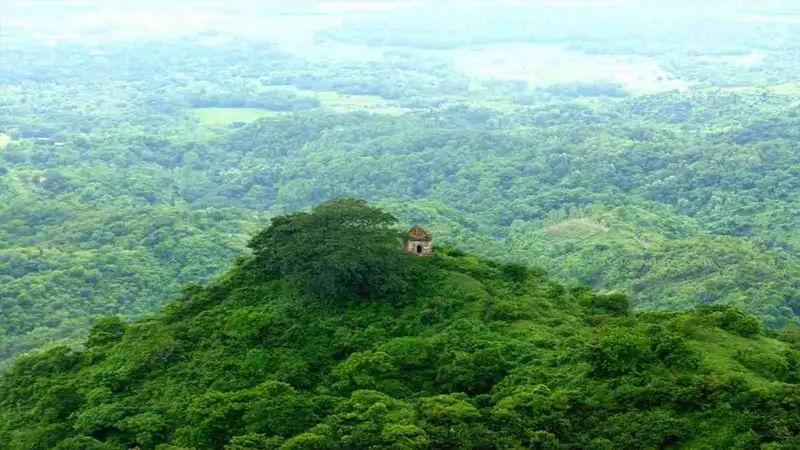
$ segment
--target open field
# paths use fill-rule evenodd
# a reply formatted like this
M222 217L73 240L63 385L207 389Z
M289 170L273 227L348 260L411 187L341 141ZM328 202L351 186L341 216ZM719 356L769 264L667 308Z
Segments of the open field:
M346 95L335 92L324 92L300 91L300 93L316 95L322 103L323 107L339 113L344 113L361 111L379 114L383 114L400 115L410 111L412 109L394 106L381 97L372 95Z
M264 90L291 90L299 94L318 97L323 108L338 113L347 113L360 111L378 114L400 115L410 111L412 109L394 106L381 97L372 95L350 95L327 91L314 91L297 89L290 86L264 86ZM292 113L254 108L240 108L211 107L207 108L193 108L193 113L204 125L228 125L234 122L243 122L248 123L263 118L275 118Z
M0 133L0 149L2 149L6 147L11 141L11 137L6 134L2 133Z
M776 94L785 95L800 95L800 83L796 82L789 82L791 83L786 83L770 86L767 88L772 92Z

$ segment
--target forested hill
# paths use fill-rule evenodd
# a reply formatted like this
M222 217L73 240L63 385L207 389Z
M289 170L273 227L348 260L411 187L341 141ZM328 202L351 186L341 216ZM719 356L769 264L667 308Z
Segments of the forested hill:
M394 2L374 2L370 11L319 9L320 2L176 2L111 2L100 13L84 2L20 2L3 13L0 82L0 371L17 355L61 342L80 343L95 320L109 314L131 320L157 311L187 283L205 284L247 251L246 239L270 219L336 197L366 198L394 213L404 225L425 222L441 242L484 257L544 268L553 279L570 287L586 284L600 292L624 291L636 311L671 310L717 304L736 307L759 318L771 330L800 322L800 154L795 150L800 133L800 30L796 6L786 3L703 2L678 10L666 2L599 2L554 2L468 2L470 7L450 8L450 2L409 1L396 11L380 9Z
M756 98L718 92L645 96L610 104L553 104L503 111L464 105L398 117L382 116L299 114L289 118L258 121L235 132L222 152L239 157L236 166L259 167L259 172L238 174L252 181L260 202L274 211L298 209L313 201L339 196L367 197L378 200L408 222L421 221L433 224L446 240L480 254L542 267L564 282L589 284L598 289L618 289L630 294L636 307L650 309L675 309L713 303L733 305L760 316L772 328L796 321L800 306L800 248L795 231L800 227L799 156L790 149L799 123L792 113L797 108L779 96ZM736 126L753 113L762 117Z
M18 360L0 382L0 447L10 449L225 449L229 450L383 448L407 449L520 448L553 449L797 449L800 445L800 333L796 328L767 333L755 318L723 306L677 312L631 314L625 295L595 295L587 286L569 289L524 266L489 261L438 245L432 258L422 258L400 252L395 218L358 200L337 200L318 205L310 211L278 217L249 241L252 253L207 287L189 286L159 314L128 324L114 317L95 323L82 351L60 347Z

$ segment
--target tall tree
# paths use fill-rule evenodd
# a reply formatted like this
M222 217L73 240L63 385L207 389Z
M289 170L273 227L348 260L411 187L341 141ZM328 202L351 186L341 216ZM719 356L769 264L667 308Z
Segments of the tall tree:
M269 227L253 237L248 244L256 256L256 260L270 271L297 282L316 297L366 297L398 294L406 288L403 273L406 259L400 249L398 233L393 227L397 220L392 215L367 205L365 201L356 199L336 199L317 205L309 212L294 213L275 218Z

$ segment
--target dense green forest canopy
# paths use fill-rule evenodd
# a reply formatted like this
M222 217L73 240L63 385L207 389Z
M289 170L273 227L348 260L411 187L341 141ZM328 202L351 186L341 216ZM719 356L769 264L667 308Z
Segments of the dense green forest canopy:
M0 382L0 445L9 449L306 449L386 448L403 449L754 449L788 450L800 447L800 332L796 326L777 333L764 330L758 319L722 305L678 312L630 313L627 298L621 294L596 295L586 286L569 289L548 279L541 270L483 259L439 245L431 258L402 253L393 217L358 200L329 201L306 212L281 216L251 239L252 255L239 258L233 268L206 287L189 286L159 314L128 324L113 316L96 322L90 331L83 351L60 347L17 360ZM359 289L331 291L328 278ZM313 255L313 272L297 256Z
M440 241L481 255L540 267L564 284L625 292L636 310L675 310L705 304L731 305L758 316L769 329L797 323L800 310L800 155L797 151L800 27L794 5L733 5L726 1L692 6L692 11L648 5L546 7L540 1L486 8L476 1L454 9L441 2L374 2L368 11L353 5L310 2L289 9L286 2L166 7L144 2L118 2L99 14L92 2L23 2L12 11L4 11L0 79L0 360L60 341L78 343L96 319L110 313L129 319L155 312L187 283L206 283L247 250L247 240L273 217L340 196L375 200L404 224L427 224Z

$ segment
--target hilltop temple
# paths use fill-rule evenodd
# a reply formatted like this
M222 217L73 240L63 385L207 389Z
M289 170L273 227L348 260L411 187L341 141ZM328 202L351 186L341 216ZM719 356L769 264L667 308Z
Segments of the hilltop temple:
M404 241L404 251L421 256L431 256L433 248L431 235L418 225L414 225L409 231Z

